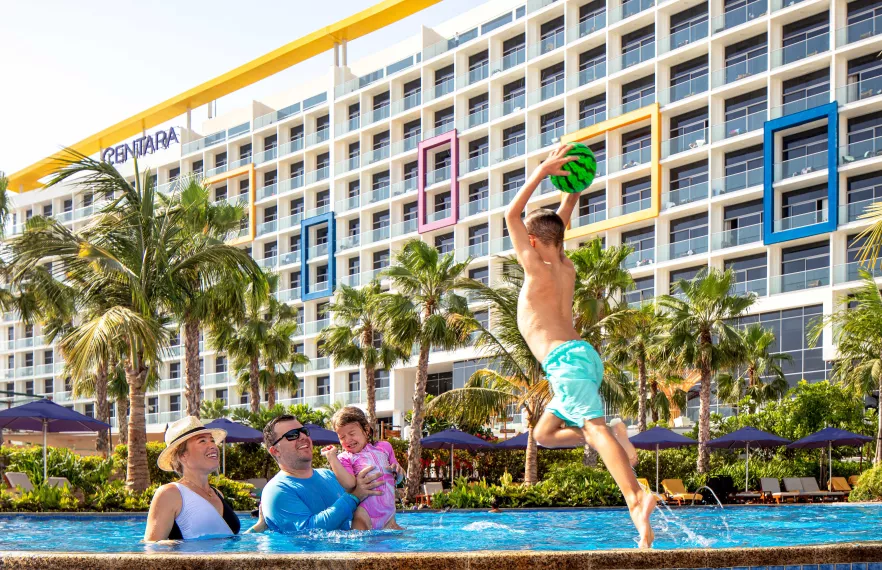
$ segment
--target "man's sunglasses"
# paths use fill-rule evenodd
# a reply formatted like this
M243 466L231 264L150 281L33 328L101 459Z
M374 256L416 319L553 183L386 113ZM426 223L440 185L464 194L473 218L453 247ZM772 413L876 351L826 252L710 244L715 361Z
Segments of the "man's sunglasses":
M301 433L306 436L309 436L309 430L305 426L300 428L294 428L290 430L277 439L272 445L273 446L279 443L282 439L286 439L288 441L295 441L300 438Z

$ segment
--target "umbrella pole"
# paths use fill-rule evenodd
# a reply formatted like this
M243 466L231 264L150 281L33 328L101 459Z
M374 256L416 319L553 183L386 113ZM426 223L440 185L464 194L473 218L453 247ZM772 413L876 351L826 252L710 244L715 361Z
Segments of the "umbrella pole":
M450 456L450 478L451 488L453 487L454 475L454 447L451 443Z
M47 451L47 442L48 420L43 419L43 465L44 485L48 485Z
M225 456L226 442L222 442L222 472L225 476Z
M749 476L749 443L746 443L746 463L745 486L745 493L747 493L749 485L748 486Z
M828 461L828 490L832 491L832 449L832 442L828 442L828 454L829 452Z
M659 484L659 444L656 444L656 493L660 493Z

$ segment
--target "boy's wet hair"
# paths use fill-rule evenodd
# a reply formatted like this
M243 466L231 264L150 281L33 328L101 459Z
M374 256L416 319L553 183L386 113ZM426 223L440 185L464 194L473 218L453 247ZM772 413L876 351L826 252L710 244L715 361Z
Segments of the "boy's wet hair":
M527 233L534 236L545 245L558 246L562 244L564 239L565 225L559 215L554 211L542 208L530 212L526 217L525 222Z
M335 431L341 427L353 423L358 423L367 436L369 442L374 444L373 435L373 430L369 423L365 412L359 408L354 406L347 406L337 411L330 420L332 429Z

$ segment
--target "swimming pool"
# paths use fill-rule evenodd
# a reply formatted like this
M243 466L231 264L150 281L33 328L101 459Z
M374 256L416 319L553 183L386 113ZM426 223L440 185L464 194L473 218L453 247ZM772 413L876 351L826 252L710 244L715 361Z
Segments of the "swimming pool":
M121 516L83 515L0 515L0 551L104 553L139 552L205 554L259 553L285 554L360 552L393 553L503 551L585 551L635 548L636 533L624 508L605 509L541 510L508 511L497 514L471 511L398 513L398 521L407 530L358 533L318 531L293 535L266 534L241 536L230 539L203 540L165 545L146 545L141 542L146 518L142 515ZM753 547L770 547L878 541L882 521L882 505L835 504L831 505L795 505L769 507L687 508L670 511L657 510L653 517L657 549L674 549ZM247 528L254 520L243 514L243 528Z

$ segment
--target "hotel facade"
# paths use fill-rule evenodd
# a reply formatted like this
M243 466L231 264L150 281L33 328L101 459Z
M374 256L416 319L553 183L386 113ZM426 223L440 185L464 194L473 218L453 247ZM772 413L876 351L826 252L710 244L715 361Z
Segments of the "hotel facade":
M182 175L197 174L210 184L215 201L243 202L250 214L235 243L248 250L258 264L281 275L277 298L298 308L302 325L298 345L313 360L300 371L301 387L294 393L279 393L281 404L366 403L360 371L318 355L317 334L330 323L327 308L337 285L362 286L378 276L405 241L419 238L470 263L466 275L490 284L500 279L500 256L512 253L503 212L529 174L559 141L588 143L598 159L598 176L581 197L565 242L570 249L597 235L608 245L629 244L634 250L626 262L636 284L625 300L635 305L672 291L672 285L709 267L734 270L737 294L757 294L758 301L743 322L759 322L775 331L778 350L793 356L784 368L789 382L826 379L835 350L828 330L816 348L805 340L811 320L834 309L858 284L858 233L868 225L859 216L882 196L882 0L630 0L620 5L616 0L496 0L348 66L345 43L333 48L333 64L327 76L302 81L293 89L210 118L197 129L185 120L102 149L99 155L131 177L134 152L162 191L171 191ZM47 396L92 416L93 401L73 398L60 353L46 343L39 325L27 326L8 313L0 326L0 384L10 391ZM82 227L100 206L98 198L61 187L30 191L15 197L15 214L9 234L19 234L30 215L52 216L72 228ZM184 413L183 348L178 341L164 357L159 388L147 393L148 431L157 433ZM378 374L377 416L399 427L411 403L417 364L412 362ZM427 391L434 395L460 386L484 363L472 347L431 353ZM205 344L202 348L203 398L245 407L248 395L237 390L228 359ZM546 179L527 208L556 207L561 197ZM697 417L698 399L690 400L687 417ZM488 320L486 307L471 305L479 319Z

